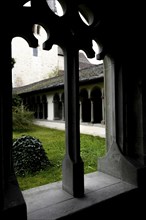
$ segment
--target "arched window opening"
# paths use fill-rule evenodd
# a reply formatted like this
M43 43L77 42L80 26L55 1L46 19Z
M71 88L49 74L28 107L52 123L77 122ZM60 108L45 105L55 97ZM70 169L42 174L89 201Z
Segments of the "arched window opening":
M61 120L62 116L62 106L59 95L60 94L56 93L53 98L54 108L54 120Z

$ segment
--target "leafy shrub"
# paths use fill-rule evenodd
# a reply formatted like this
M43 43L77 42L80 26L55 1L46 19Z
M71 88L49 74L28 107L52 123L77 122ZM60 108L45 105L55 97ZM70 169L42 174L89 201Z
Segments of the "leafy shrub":
M18 107L19 105L20 107L23 102L22 98L17 94L12 94L12 106L17 106Z
M34 113L28 110L24 107L23 108L18 106L17 108L17 106L13 106L13 131L26 131L30 129L33 123L34 115Z
M18 95L17 94L13 94L12 99L12 107L13 119L12 117L13 121L13 131L25 131L30 130L33 124L34 114L34 112L28 110L27 106L26 106L22 104L23 102L22 98Z
M14 169L16 175L20 176L24 176L29 173L31 174L36 172L37 171L43 170L49 166L50 164L49 160L45 151L43 147L41 142L37 139L33 137L28 135L29 136L22 136L19 138L13 141L12 154Z

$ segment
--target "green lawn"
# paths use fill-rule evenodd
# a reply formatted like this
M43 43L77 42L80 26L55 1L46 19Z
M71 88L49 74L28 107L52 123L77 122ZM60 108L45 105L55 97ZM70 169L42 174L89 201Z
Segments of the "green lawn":
M28 175L24 177L17 177L20 188L23 190L50 183L58 181L62 179L62 163L65 153L65 133L66 132L34 125L32 131L22 132L14 132L13 134L13 138L17 138L22 136L23 135L30 135L40 140L46 152L51 163L51 165L47 170L38 172L33 175ZM81 155L82 159L84 162L84 174L88 173L93 172L97 170L97 161L98 157L101 157L105 155L105 139L100 137L93 137L95 136L81 134L80 137L81 151Z

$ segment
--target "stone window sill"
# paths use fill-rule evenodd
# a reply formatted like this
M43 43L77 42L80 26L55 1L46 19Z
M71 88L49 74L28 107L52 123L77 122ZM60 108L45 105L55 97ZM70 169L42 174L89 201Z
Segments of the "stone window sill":
M95 172L93 173L87 174L84 176L85 188L85 196L82 198L74 198L73 196L62 190L62 182L57 182L50 184L45 185L27 190L22 191L27 206L27 210L28 220L42 220L57 219L69 217L70 220L72 215L76 216L76 213L81 213L86 210L92 207L96 207L102 203L111 199L112 198L117 197L126 193L132 192L137 189L137 187L128 183L124 182L121 180L101 172Z

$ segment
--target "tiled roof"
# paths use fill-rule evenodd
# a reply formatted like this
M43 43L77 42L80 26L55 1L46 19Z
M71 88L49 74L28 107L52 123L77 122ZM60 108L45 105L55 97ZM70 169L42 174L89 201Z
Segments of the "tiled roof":
M79 69L87 68L88 67L92 66L94 65L90 63L89 60L88 60L83 52L79 52ZM60 56L64 56L63 51L58 45L58 55Z
M52 90L61 87L65 86L64 85L64 73L61 72L58 76L50 78L24 86L15 88L13 88L13 93L17 94L21 94L34 92L38 91L39 92L43 91ZM95 65L91 64L93 65L89 65L91 66L80 70L79 73L79 82L81 83L85 83L91 81L93 81L100 78L100 79L102 78L103 80L103 64Z

